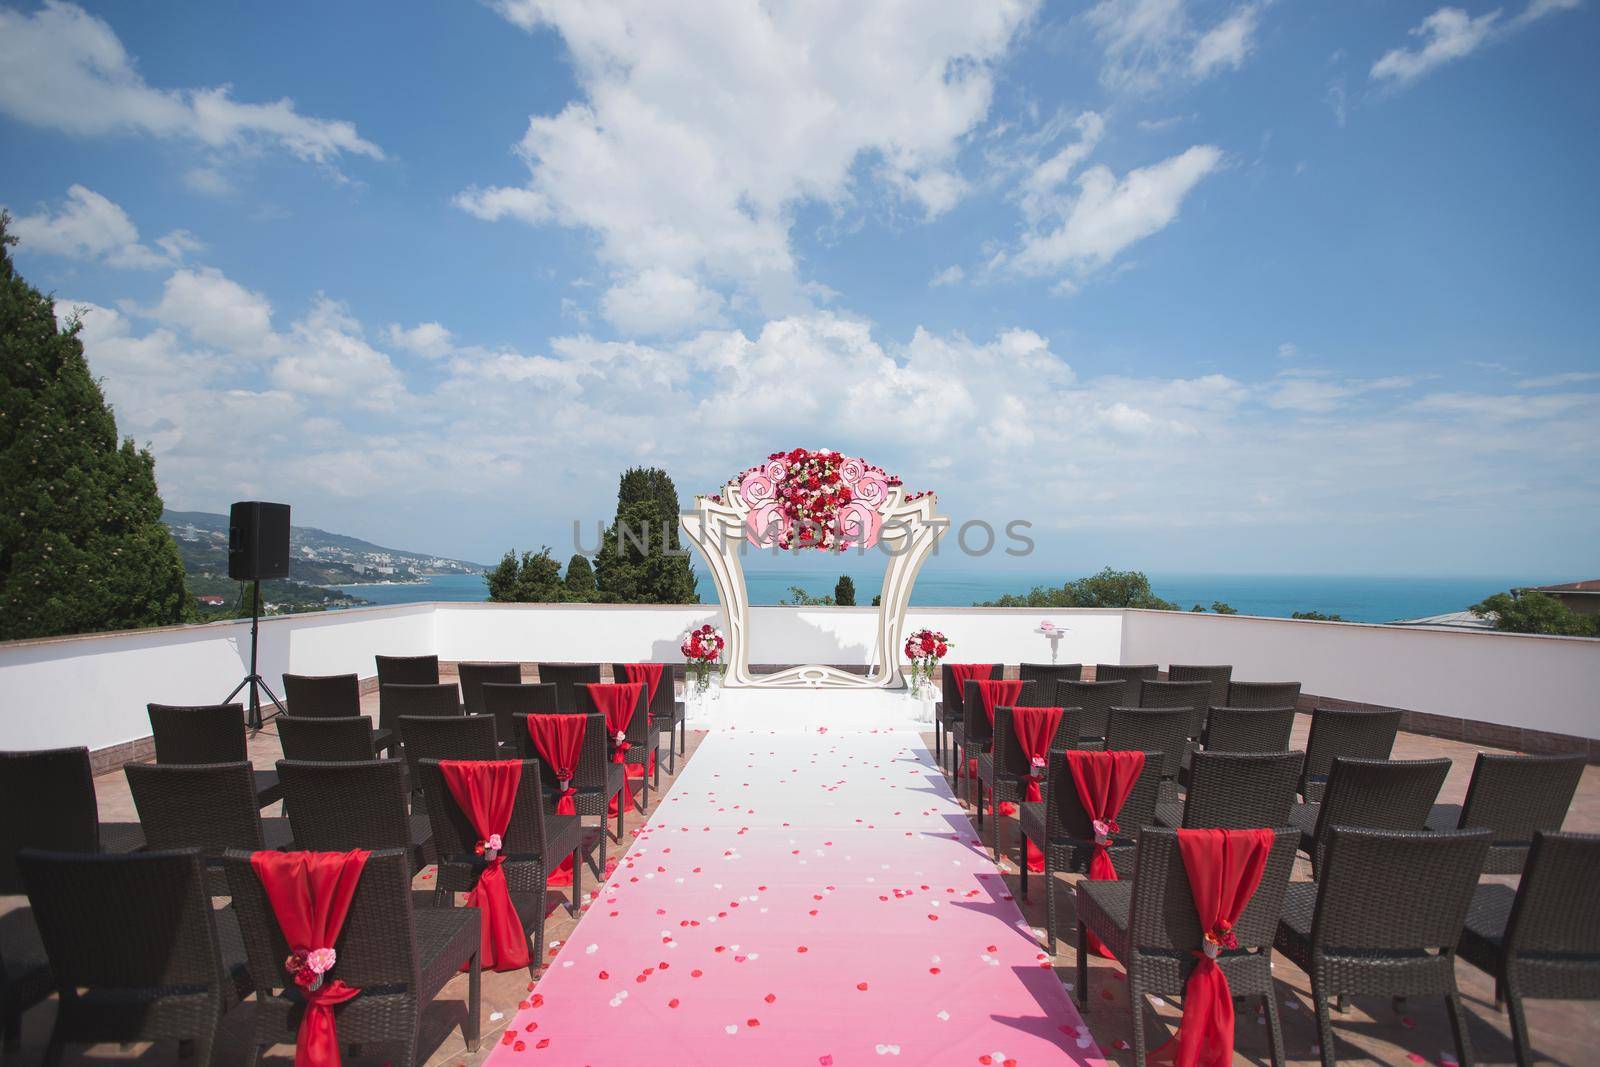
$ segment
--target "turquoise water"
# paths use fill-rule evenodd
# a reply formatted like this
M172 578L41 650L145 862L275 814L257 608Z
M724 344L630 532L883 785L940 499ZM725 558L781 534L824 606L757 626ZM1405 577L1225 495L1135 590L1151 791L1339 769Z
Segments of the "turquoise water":
M1154 572L1150 574L1154 593L1188 608L1197 602L1209 608L1213 600L1223 600L1243 614L1285 617L1296 611L1314 610L1355 621L1384 622L1462 610L1491 594L1511 588L1563 580L1565 576L1445 577L1241 575L1209 575ZM923 569L913 593L912 604L928 606L966 606L1005 594L1025 592L1035 585L1059 586L1066 576L1061 573L964 569L931 565ZM357 585L340 587L372 603L386 605L433 601L481 601L487 598L482 576L444 574L417 585ZM745 576L753 604L773 604L788 598L790 586L799 585L814 595L830 595L841 569L837 559L795 568L750 568ZM881 587L882 573L848 568L856 587L858 605L868 605ZM697 567L702 602L715 603L715 589L704 567Z

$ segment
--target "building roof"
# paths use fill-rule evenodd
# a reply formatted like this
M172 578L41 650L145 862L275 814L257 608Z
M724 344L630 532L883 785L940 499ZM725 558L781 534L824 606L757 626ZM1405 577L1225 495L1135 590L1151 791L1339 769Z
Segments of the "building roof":
M1399 620L1388 625L1436 628L1493 630L1493 620L1477 616L1470 611L1459 611L1409 620Z
M1520 591L1527 592L1600 594L1600 579L1592 579L1527 588Z

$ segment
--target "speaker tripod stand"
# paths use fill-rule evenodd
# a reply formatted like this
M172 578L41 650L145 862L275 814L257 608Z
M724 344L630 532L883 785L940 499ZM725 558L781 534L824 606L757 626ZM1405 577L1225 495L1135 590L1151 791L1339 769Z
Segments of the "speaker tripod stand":
M252 610L250 636L250 657L249 672L225 699L224 704L230 703L245 687L249 688L248 725L250 729L259 730L264 724L258 689L264 691L276 709L275 714L287 714L284 705L258 671L258 638L261 607L261 583L258 578L252 581Z

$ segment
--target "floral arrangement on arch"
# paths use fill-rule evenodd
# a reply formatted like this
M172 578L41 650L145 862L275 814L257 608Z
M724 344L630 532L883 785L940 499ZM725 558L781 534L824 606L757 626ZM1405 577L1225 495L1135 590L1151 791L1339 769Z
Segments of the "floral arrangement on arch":
M749 468L734 479L739 497L749 506L746 537L754 546L774 545L780 549L842 551L851 547L869 548L876 544L882 527L881 509L889 499L891 488L902 486L901 480L863 459L845 456L838 451L797 448L770 454L766 463Z
M909 635L905 641L904 652L912 666L911 689L914 694L920 694L925 686L931 683L942 659L954 644L941 632L923 628Z
M690 631L681 644L680 650L686 659L689 673L694 680L698 689L703 690L709 686L710 675L715 664L719 661L726 646L725 637L710 623Z

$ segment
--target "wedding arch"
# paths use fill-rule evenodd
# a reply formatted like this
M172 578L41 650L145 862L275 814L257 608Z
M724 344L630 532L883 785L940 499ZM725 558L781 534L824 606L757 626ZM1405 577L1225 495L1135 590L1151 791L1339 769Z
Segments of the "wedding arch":
M680 517L684 533L704 554L717 588L728 635L728 664L722 685L734 688L892 688L902 685L899 650L906 612L917 572L948 524L934 512L936 501L932 492L907 493L899 479L863 460L828 450L795 449L775 454L729 481L720 494L696 496L695 510ZM876 643L869 671L864 676L821 664L798 665L773 674L754 675L749 666L751 614L741 559L745 545L791 551L833 551L880 548L888 558L877 618Z

